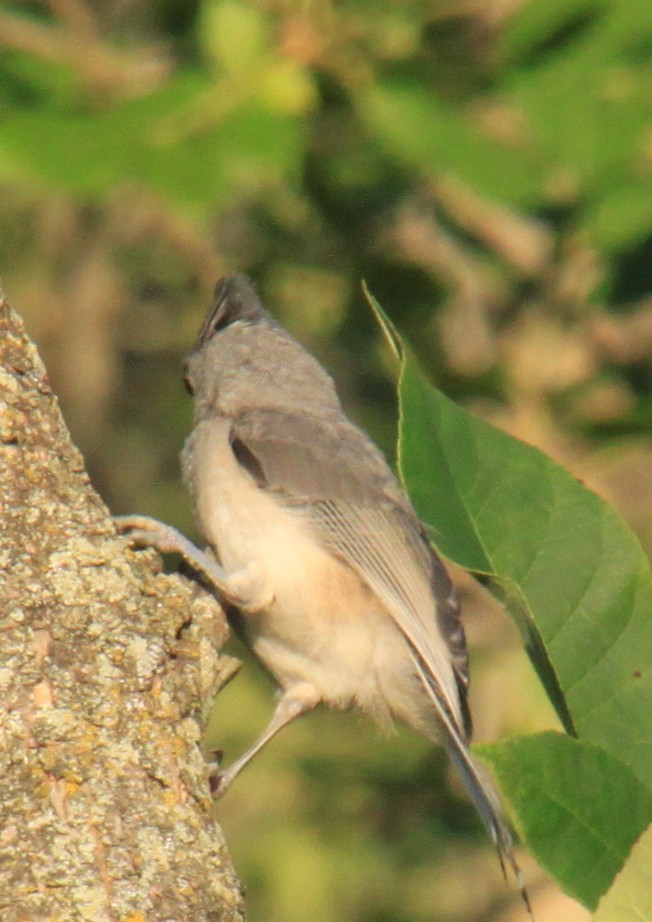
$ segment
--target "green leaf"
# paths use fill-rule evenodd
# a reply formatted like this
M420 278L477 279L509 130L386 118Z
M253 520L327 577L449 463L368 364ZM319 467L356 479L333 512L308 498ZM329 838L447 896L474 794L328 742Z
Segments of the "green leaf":
M159 92L97 111L71 111L50 106L12 113L5 118L0 143L0 176L62 189L92 200L100 199L125 183L150 188L179 204L194 209L211 209L235 192L271 184L298 173L303 147L303 127L299 119L281 112L263 101L251 99L229 108L218 117L213 115L212 84L198 73L181 74ZM197 109L199 123L188 126L183 119Z
M413 356L401 346L397 332L391 334L402 356L399 390L400 415L399 468L419 516L432 528L435 544L445 556L470 570L487 575L517 621L532 660L566 728L626 762L646 787L652 790L652 587L648 562L635 536L606 503L539 451L472 417L425 381ZM392 326L373 298L371 303L385 329Z
M547 194L553 197L567 195L574 199L588 193L595 196L626 180L631 181L632 151L643 144L651 114L647 89L649 77L632 66L614 62L589 46L577 50L574 54L552 59L543 65L520 71L510 81L510 98L528 126L530 137L546 179Z
M506 58L512 59L516 58L530 62L541 47L552 43L556 37L559 46L567 32L582 23L588 23L591 16L599 14L604 4L601 0L539 0L535 3L527 3L520 5L512 15L507 18L505 25L498 38L498 47Z
M268 39L266 23L260 11L250 4L232 0L203 0L200 10L200 20L198 30L198 37L209 57L217 62L228 75L242 78L259 67L266 52Z
M531 145L535 148L547 177L546 188L551 199L576 200L588 194L597 199L623 184L635 182L638 172L644 182L644 173L634 165L635 151L644 149L651 113L648 89L650 76L647 68L641 66L637 56L644 54L649 59L648 49L652 34L652 5L629 0L610 5L594 0L573 0L569 3L552 0L525 4L508 23L501 39L503 45L525 55L522 67L513 66L504 83L506 100L520 113Z
M449 173L467 183L483 196L517 204L532 203L540 200L543 179L540 165L530 152L515 149L483 135L474 124L447 107L419 81L388 79L377 83L363 94L360 101L360 116L370 124L388 150L410 166L418 168L426 175L436 176Z
M581 224L590 234L592 239L599 247L616 252L629 247L648 237L652 223L652 182L619 186L615 188L587 209Z
M601 899L592 922L652 922L652 826L650 826L637 841L625 865L607 894Z
M565 891L590 908L594 908L624 863L635 841L652 819L652 795L624 763L598 747L555 732L546 732L489 746L477 747L478 754L490 767L509 805L514 825L532 853Z

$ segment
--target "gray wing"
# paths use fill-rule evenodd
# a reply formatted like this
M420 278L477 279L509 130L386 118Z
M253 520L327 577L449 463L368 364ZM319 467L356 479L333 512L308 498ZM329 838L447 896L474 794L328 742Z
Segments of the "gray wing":
M423 528L382 455L362 432L338 414L325 417L258 409L233 421L231 443L236 457L262 487L277 494L283 504L300 508L307 516L320 541L355 570L380 599L408 641L423 678L441 709L463 734L470 729L467 704L468 670L465 640L450 579L429 545Z
M514 857L510 834L502 819L498 798L482 767L475 761L467 746L468 712L466 701L468 674L465 640L451 583L439 559L430 548L425 532L381 454L364 434L339 414L323 416L257 409L232 421L231 442L234 454L262 488L274 492L284 504L301 509L307 515L319 539L361 576L381 601L406 639L421 679L439 717L443 741L503 859L512 867L521 887L522 896L529 907L519 867Z

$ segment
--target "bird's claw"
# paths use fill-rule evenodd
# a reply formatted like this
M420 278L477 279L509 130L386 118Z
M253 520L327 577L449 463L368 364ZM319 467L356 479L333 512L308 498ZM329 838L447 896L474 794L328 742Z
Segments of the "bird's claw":
M161 553L181 553L179 536L175 529L147 516L127 515L114 517L114 520L117 530L126 537L134 544L141 547L153 547Z

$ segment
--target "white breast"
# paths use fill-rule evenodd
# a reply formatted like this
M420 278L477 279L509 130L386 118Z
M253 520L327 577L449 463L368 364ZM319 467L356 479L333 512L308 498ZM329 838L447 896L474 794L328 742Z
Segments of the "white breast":
M197 427L191 439L190 477L199 525L227 571L232 572L255 563L269 582L274 601L262 611L246 615L246 630L253 650L284 688L298 681L311 681L326 702L338 707L359 706L384 724L390 720L390 712L397 713L399 702L390 701L389 687L402 697L413 680L414 666L401 634L366 584L351 569L325 549L313 537L300 511L282 507L273 495L261 490L235 459L229 441L229 420L212 419Z
M208 541L217 552L226 571L235 571L249 564L254 560L259 562L275 581L281 581L288 570L296 574L298 560L316 549L302 526L300 515L282 507L272 495L259 488L235 458L229 440L230 423L228 419L213 418L197 427L193 435L191 471L191 483L199 525Z

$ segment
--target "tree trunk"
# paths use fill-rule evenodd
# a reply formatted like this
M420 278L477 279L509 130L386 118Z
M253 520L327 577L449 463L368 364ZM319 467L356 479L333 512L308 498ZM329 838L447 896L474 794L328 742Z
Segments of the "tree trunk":
M108 510L90 484L81 455L72 444L42 364L14 312L0 299L0 832L0 917L7 922L89 920L93 922L231 921L244 919L242 896L219 828L214 821L206 767L200 748L203 721L214 694L233 672L233 661L218 652L228 632L222 610L208 594L181 576L161 574L159 557L151 551L134 552L116 535Z

